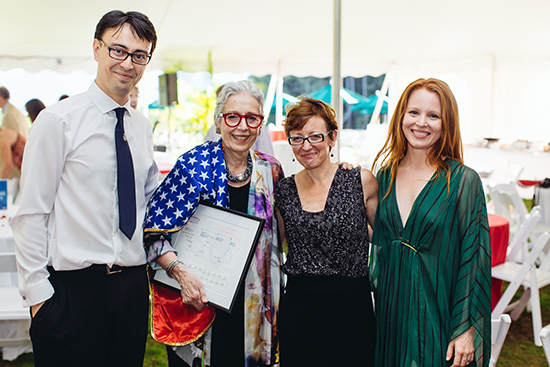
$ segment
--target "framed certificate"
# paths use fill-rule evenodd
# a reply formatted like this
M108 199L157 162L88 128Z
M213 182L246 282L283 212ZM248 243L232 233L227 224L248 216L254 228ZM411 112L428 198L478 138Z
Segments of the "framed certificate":
M172 235L172 245L178 253L178 257L189 271L200 278L205 288L210 305L230 313L234 304L239 287L244 280L264 226L265 220L260 218L228 209L201 201L196 211L183 228ZM168 276L164 270L157 270L152 280L179 291L182 289L176 280Z

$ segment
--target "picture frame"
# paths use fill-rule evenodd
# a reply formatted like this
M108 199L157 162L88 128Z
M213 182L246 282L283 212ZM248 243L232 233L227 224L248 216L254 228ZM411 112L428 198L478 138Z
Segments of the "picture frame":
M199 277L203 284L209 301L209 305L230 313L234 305L239 288L243 282L253 257L265 223L265 219L246 214L201 201L196 211L183 228L172 235L172 245L177 252L178 258L190 272ZM157 270L151 280L178 292L182 291L179 284L175 279L168 276L164 270Z

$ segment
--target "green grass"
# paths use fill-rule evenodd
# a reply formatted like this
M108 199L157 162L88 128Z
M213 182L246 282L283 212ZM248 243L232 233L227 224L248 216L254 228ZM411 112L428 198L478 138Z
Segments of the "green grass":
M145 357L143 367L168 367L165 346L161 344L154 341L149 333L147 341ZM0 367L34 367L32 353L22 355L12 362L0 360Z
M547 362L543 348L535 346L533 333L531 313L524 311L521 315L518 320L512 322L501 353L497 366L502 367L508 367L521 365L522 367L533 366L546 366ZM540 295L542 322L543 326L550 324L550 286L541 290Z
M543 349L534 345L531 314L525 311L518 320L512 322L511 326L503 347L497 366L500 367L518 367L543 366L547 365L545 355ZM145 358L144 367L167 367L165 347L155 341L149 336L148 338ZM542 290L540 295L543 326L550 323L550 286ZM0 367L33 367L32 354L21 355L17 360L11 362L5 361L0 361Z

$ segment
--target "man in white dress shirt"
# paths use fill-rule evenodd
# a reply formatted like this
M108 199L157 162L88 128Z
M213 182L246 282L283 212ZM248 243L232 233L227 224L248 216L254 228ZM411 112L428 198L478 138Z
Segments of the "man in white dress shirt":
M20 207L12 222L20 277L19 284L24 303L31 308L32 321L30 330L36 366L142 366L145 349L148 318L148 284L145 267L146 259L142 243L142 223L147 200L158 183L158 170L153 158L152 129L150 122L129 106L129 93L141 78L155 48L157 38L154 26L145 15L135 12L110 11L97 24L93 47L94 57L98 64L96 80L86 92L66 99L45 109L33 124L25 150L22 170ZM130 167L133 163L135 194L132 207L131 231L119 229L119 203L118 182L125 181L117 177L117 147L122 139L131 152ZM115 125L123 121L124 133L115 144Z

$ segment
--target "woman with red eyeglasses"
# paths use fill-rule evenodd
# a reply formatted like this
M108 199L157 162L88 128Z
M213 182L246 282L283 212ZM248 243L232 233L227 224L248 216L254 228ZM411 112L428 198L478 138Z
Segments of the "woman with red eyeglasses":
M149 262L153 268L164 268L168 275L177 280L181 287L181 294L153 284L153 309L152 332L156 340L167 344L169 366L271 366L278 362L278 338L276 325L281 287L280 261L281 253L277 231L277 221L274 215L273 190L278 180L283 177L281 165L275 158L250 149L263 130L263 93L257 85L246 80L227 83L219 93L215 113L215 127L221 138L217 141L204 143L183 154L150 200L145 223L145 245ZM196 208L200 199L265 219L266 220L256 251L230 314L210 307L201 280L179 261L172 245L171 235L183 227Z

